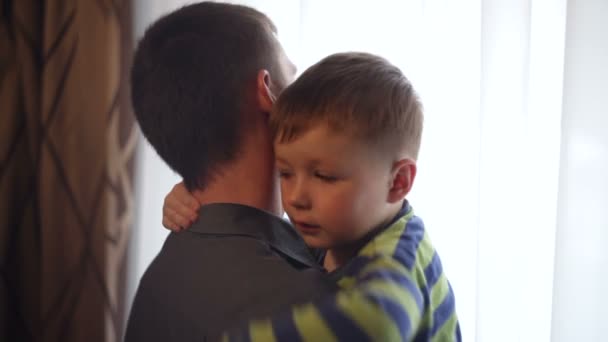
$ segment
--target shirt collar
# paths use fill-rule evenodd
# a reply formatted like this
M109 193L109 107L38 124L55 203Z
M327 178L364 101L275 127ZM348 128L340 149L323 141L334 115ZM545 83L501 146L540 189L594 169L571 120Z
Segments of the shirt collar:
M390 227L403 217L409 214L413 210L411 206L407 200L404 200L401 208L397 214L386 224L373 231L365 237L366 241L363 245L365 245L375 238L377 236ZM351 274L359 272L353 272L351 268L355 268L360 267L356 264L353 264L352 259L351 260L328 274L329 278L336 282L343 278L347 273ZM363 259L357 259L358 262Z
M238 204L226 203L215 203L202 206L199 210L199 217L188 230L192 232L206 235L227 236L239 236L248 237L264 241L282 254L309 267L320 269L320 265L318 265L303 240L291 225L282 219L269 213L253 207Z

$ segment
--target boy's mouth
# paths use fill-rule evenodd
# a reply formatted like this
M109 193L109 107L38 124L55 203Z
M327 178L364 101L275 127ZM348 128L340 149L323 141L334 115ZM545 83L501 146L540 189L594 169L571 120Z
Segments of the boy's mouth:
M313 234L318 232L320 228L320 226L319 225L301 221L294 221L293 223L296 228L301 232L305 234Z

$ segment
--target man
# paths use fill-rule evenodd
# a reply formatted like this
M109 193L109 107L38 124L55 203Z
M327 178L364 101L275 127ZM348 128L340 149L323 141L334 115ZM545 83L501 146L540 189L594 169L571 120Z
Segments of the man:
M160 19L147 30L136 51L132 72L132 98L136 116L144 135L162 158L184 179L184 183L201 207L198 218L187 232L170 234L160 252L142 277L127 326L126 341L183 341L215 338L223 330L243 319L269 314L288 304L308 301L330 291L332 287L323 278L323 273L297 233L278 216L282 215L274 158L267 120L274 98L293 78L295 71L275 37L276 29L270 20L260 12L244 6L205 2L184 7Z

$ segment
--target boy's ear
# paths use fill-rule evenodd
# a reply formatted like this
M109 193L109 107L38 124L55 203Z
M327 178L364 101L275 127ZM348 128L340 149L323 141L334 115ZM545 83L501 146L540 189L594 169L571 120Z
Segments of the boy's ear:
M263 112L270 112L272 106L276 100L276 96L272 93L272 82L270 74L267 70L262 69L258 72L256 80L256 96L258 104L260 108Z
M388 202L391 203L402 201L412 188L417 171L416 161L409 159L402 159L397 161L393 164L393 168L391 172L391 180L388 198Z

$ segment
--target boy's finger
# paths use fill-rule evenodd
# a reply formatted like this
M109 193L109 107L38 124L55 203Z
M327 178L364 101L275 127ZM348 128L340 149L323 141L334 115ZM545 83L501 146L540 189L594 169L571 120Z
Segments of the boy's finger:
M188 207L195 211L198 211L200 204L196 198L190 193L183 183L182 181L174 186L173 190L178 198L181 198Z
M184 193L180 194L176 194L178 198L175 198L176 201L185 204L186 206L194 211L198 211L199 207L200 209L200 204L192 194L186 191Z
M183 204L179 203L174 203L170 205L166 205L167 214L171 216L172 215L176 215L180 216L185 219L192 221L196 220L198 216L197 211Z
M178 196L183 198L187 196L191 196L191 195L188 190L183 183L184 182L182 182L175 184L175 185L171 191L171 193L173 193L177 195Z
M170 195L165 198L163 207L163 211L166 215L166 210L178 210L178 213L185 217L189 218L192 220L196 219L198 215L197 213L200 206L195 199L191 199L187 197L179 196L175 195L175 196Z
M197 219L198 215L195 210L191 210L193 209L182 205L177 208L177 213L183 217L188 219L190 221L194 221Z
M168 213L169 208L174 207L175 205L173 200L170 196L172 195L170 194L164 198L163 207L163 215L167 215Z
M178 212L174 211L173 209L167 208L167 216L169 220L170 220L172 224L183 227L189 227L191 224L191 222L187 215L186 217Z
M200 206L200 205L197 200L193 197L192 197L188 200L187 204L189 207L191 209L196 212L199 210Z
M168 217L164 215L163 218L162 222L163 226L167 229L175 232L179 232L180 231L180 227L177 226L171 222Z

